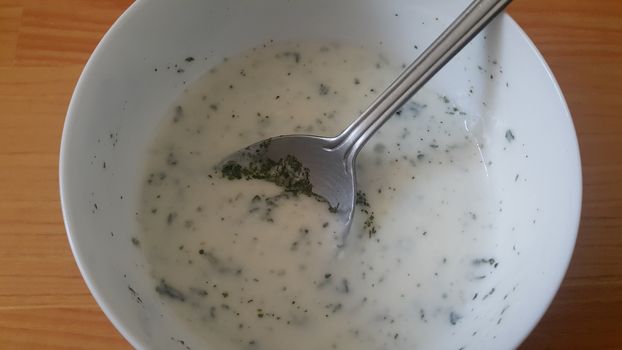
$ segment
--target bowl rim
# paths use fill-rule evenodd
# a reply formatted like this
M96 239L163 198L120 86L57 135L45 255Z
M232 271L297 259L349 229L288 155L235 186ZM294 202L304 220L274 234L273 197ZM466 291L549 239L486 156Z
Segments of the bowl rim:
M96 58L100 56L104 49L116 34L122 24L130 20L134 13L140 10L141 6L145 6L146 1L135 1L117 18L104 35L90 56L82 71L74 89L65 118L61 139L59 163L59 184L61 209L65 228L71 251L83 279L89 291L100 308L119 333L129 342L132 347L139 349L147 348L141 339L131 332L126 321L120 318L97 288L93 275L85 262L85 258L78 247L78 238L76 232L73 228L73 221L69 213L69 197L68 189L71 185L66 182L67 165L68 161L66 154L70 137L74 132L73 121L80 117L76 112L76 102L80 97L86 79L95 64Z
M562 284L568 271L572 257L575 251L581 217L583 198L583 185L582 166L580 149L576 129L569 108L562 90L551 69L540 51L535 44L519 24L505 11L501 14L515 30L516 29L521 38L525 41L544 69L556 93L562 108L561 112L563 113L569 122L570 130L574 135L571 146L573 149L572 155L576 157L576 163L578 167L576 170L577 182L577 200L578 202L577 211L574 215L573 230L572 228L573 235L569 237L571 249L568 250L565 259L560 265L562 267L556 277L555 282L550 284L553 288L551 294L545 297L545 307L540 310L532 325L528 327L527 332L517 339L513 348L518 348L529 336L541 321L543 317L550 307Z
M141 7L146 5L147 1L135 1L121 14L104 35L92 53L84 67L77 82L69 104L64 123L61 140L59 162L59 185L61 209L65 228L71 251L81 275L91 294L100 308L116 329L135 349L148 349L142 338L130 331L131 326L127 321L120 318L114 308L110 306L103 295L98 289L91 270L85 262L85 257L78 247L78 236L74 228L74 223L69 211L69 196L68 189L71 185L66 181L67 165L67 150L74 131L74 122L79 116L76 112L76 102L80 97L85 82L97 59L111 40L116 36L122 24L131 20L135 12L140 11ZM581 216L583 192L583 182L580 149L576 131L571 114L561 88L546 61L534 43L520 26L505 10L499 16L506 20L526 43L541 65L558 96L562 108L561 112L569 122L571 130L574 134L573 142L568 146L572 148L571 156L576 157L576 165L578 203L577 211L574 216L573 233L568 239L572 241L564 260L560 263L561 268L551 280L552 293L544 297L545 307L538 311L534 322L528 327L526 332L515 338L513 349L517 347L526 340L539 323L555 298L568 271L571 259L575 249Z

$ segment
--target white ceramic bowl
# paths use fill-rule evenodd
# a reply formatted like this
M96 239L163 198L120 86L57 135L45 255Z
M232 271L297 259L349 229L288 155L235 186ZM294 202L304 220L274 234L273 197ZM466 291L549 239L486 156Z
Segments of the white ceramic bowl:
M60 178L63 213L72 249L85 281L104 312L132 345L140 349L204 348L203 343L169 312L154 291L146 260L129 241L140 229L135 219L146 149L153 136L160 117L186 86L221 59L269 40L306 39L339 41L376 47L404 62L412 60L466 5L466 0L447 1L423 0L266 0L187 0L181 1L141 0L134 3L105 36L86 66L73 96L64 129L61 151ZM499 213L498 230L502 231L495 244L504 261L494 278L487 280L487 288L496 292L479 304L473 322L440 339L434 349L504 349L517 347L543 315L559 286L571 257L578 226L581 198L581 173L577 141L568 109L552 74L533 44L509 16L503 14L429 83L436 90L449 96L469 112L485 117L489 146L505 142L504 131L510 127L516 137L512 149L488 154L496 166L490 168L492 182L503 198L503 212ZM187 55L199 58L180 75L172 70L155 73L153 67L165 67L182 61Z

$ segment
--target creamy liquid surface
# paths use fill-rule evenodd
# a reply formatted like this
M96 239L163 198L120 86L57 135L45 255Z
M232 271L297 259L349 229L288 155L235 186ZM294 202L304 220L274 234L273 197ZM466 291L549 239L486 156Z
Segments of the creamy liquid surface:
M213 167L224 157L246 145L268 137L292 133L335 135L357 116L402 68L381 55L364 49L335 45L279 43L258 48L228 59L191 85L170 109L150 150L139 217L143 228L140 244L150 263L156 291L171 310L216 349L300 349L405 349L430 348L471 316L471 300L481 281L494 269L493 202L475 130L481 129L478 118L467 115L445 97L431 91L421 91L370 140L357 158L358 186L365 193L368 205L357 205L353 226L344 249L339 249L339 226L325 204L304 196L283 196L281 187L261 181L232 181L221 178Z

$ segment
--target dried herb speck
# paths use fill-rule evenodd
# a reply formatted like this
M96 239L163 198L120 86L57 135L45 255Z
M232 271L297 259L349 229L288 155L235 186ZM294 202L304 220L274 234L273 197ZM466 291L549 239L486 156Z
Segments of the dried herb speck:
M163 296L165 296L171 299L179 301L184 302L186 299L185 295L180 291L169 284L163 279L161 279L159 284L155 289L157 293Z

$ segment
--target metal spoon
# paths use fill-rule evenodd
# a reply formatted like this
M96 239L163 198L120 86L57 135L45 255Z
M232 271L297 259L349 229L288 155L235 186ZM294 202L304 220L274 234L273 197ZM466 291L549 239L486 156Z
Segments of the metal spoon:
M256 162L281 160L291 156L301 162L307 170L314 194L325 199L344 225L343 240L347 235L351 226L356 196L356 182L355 161L360 150L374 133L434 75L499 13L509 4L512 0L474 0L444 32L412 63L397 77L357 119L336 137L325 137L306 135L287 135L275 137L250 145L224 159L221 164L231 164L248 162L249 154Z

